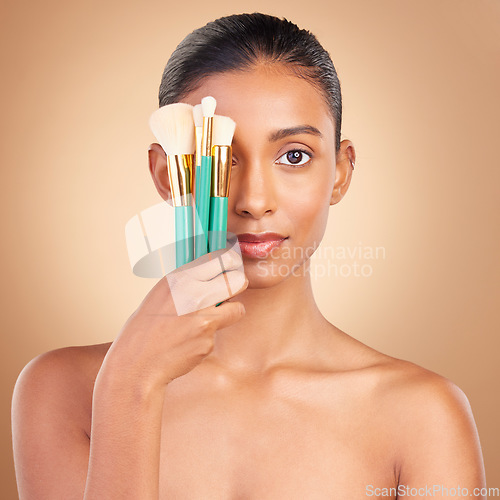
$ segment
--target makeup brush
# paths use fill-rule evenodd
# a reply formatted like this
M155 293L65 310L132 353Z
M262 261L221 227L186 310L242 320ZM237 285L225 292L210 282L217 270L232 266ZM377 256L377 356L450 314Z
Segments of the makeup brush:
M151 116L149 123L152 131L167 155L167 168L175 213L176 266L179 267L193 260L193 240L192 236L193 228L192 186L194 153L195 149L195 131L192 106L184 103L175 103L158 108Z
M202 99L201 103L203 119L202 130L201 153L201 158L200 169L197 171L195 193L196 193L195 200L196 211L201 223L202 233L195 238L195 258L208 253L208 240L211 178L212 164L212 136L213 118L216 106L216 100L212 96L208 96Z
M201 167L202 145L203 123L203 112L201 104L198 104L193 107L193 116L195 127L195 141L196 145L195 152L195 168L193 182L193 194L195 202L195 209L193 214L194 220L194 228L195 248L199 248L198 253L202 255L207 252L206 235L203 229L199 215L198 208L196 204L197 197L196 192L200 190L199 184L201 180Z
M236 124L230 117L215 115L213 123L212 148L213 161L212 172L210 197L209 240L209 251L211 252L226 247L227 218L228 208L228 199L232 161L232 150L231 146Z

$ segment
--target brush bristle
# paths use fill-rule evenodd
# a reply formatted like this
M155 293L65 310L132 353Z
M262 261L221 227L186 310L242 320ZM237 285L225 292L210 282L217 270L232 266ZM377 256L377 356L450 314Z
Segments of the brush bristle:
M215 98L211 96L206 96L208 97L203 98L201 102L203 114L204 117L213 117L215 112L216 106L216 102Z
M203 105L199 104L194 106L193 110L193 114L194 122L196 127L202 127L203 123L203 113L202 106Z
M193 106L185 103L174 103L160 108L153 112L149 121L150 128L167 155L193 154L195 150L195 130L193 118Z
M224 116L219 115L215 115L213 125L212 144L220 146L230 146L232 141L233 136L235 131L236 124L231 118Z

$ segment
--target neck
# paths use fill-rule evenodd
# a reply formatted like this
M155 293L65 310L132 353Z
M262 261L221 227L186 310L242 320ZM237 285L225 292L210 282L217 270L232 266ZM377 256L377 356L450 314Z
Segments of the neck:
M310 274L308 270L298 276L291 275L277 285L267 288L247 289L234 298L244 304L246 311L245 316L235 324L216 332L214 351L210 354L211 359L231 371L246 374L262 373L279 364L298 364L306 359L311 359L318 350L318 340L326 331L330 325L322 315L315 302L311 285Z

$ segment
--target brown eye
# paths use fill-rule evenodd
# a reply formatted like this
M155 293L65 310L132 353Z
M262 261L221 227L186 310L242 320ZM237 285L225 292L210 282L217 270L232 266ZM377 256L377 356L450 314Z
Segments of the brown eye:
M281 156L277 162L287 165L294 166L300 166L304 165L310 161L312 157L311 154L301 150L295 149L289 151Z
M294 164L298 164L301 162L303 154L301 151L291 151L287 153L287 158L290 163Z

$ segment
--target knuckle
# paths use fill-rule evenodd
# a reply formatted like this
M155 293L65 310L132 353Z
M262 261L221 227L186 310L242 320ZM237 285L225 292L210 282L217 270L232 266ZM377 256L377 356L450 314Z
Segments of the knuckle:
M206 355L212 351L214 347L214 338L211 336L205 336L202 343L201 353Z
M231 313L231 319L234 321L236 321L241 318L241 317L244 313L245 312L244 307L241 303L234 303L235 307L233 309Z
M189 306L190 310L195 311L197 311L203 308L203 306L202 302L203 298L199 296L191 296L189 302Z
M198 331L203 334L208 334L214 331L215 331L215 320L212 318L204 316L199 319L198 326Z
M228 250L224 256L224 264L229 268L236 268L242 264L240 256L233 250Z
M223 260L224 266L228 268L231 268L235 266L236 264L235 256L228 252L225 256Z

